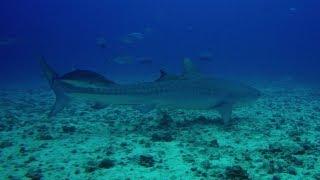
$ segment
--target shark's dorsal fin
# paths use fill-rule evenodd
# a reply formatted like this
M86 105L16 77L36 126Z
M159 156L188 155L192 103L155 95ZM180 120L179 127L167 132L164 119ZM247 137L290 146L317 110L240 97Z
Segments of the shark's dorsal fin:
M167 76L167 72L162 69L160 71L160 75L159 79L165 78Z
M161 69L160 72L160 77L156 80L155 81L155 82L164 81L171 80L175 80L180 79L180 77L175 75L169 74L165 71Z
M182 76L185 78L197 78L201 77L201 76L197 69L193 64L191 60L192 59L186 58L185 58L183 62L183 72Z

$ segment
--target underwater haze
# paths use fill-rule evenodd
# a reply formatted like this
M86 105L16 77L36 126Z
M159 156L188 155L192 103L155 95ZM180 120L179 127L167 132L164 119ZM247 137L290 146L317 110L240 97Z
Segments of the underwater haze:
M320 71L320 2L316 0L249 0L245 1L227 0L158 0L141 0L137 1L121 0L69 0L43 1L39 0L23 1L0 1L0 179L189 179L320 179Z
M1 80L5 81L9 78L14 80L22 78L27 79L31 76L37 76L35 59L43 55L56 67L62 72L77 68L93 69L111 76L116 76L138 74L143 77L151 73L155 73L159 67L177 71L184 56L196 59L203 53L210 52L210 62L204 61L197 62L206 72L223 75L229 73L237 76L245 74L250 75L254 74L266 76L302 76L307 75L311 78L318 74L319 60L319 28L320 15L318 12L319 4L316 0L302 1L248 1L244 2L234 1L155 1L141 0L143 1L122 1L55 1L49 2L43 1L21 2L13 1L1 3L1 27L0 31L1 45ZM151 58L155 62L150 71L150 67L128 65L123 67L109 62L115 56L138 56ZM144 37L142 41L126 44L120 41L127 35L134 32L142 33ZM107 48L99 48L96 43L97 38L104 38ZM12 42L4 43L11 38Z

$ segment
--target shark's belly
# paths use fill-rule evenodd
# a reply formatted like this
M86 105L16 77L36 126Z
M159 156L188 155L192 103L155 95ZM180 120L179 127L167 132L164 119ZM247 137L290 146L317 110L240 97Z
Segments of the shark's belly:
M198 94L190 93L182 93L178 94L172 93L174 94L167 93L169 94L164 94L154 98L154 103L158 105L156 106L163 107L171 108L188 109L209 109L219 102L220 102L220 99L214 98L210 96Z
M193 91L186 91L180 90L182 91L162 92L157 91L153 93L144 94L140 93L124 94L97 94L75 93L71 93L70 96L75 99L88 102L98 102L108 104L117 104L122 105L126 104L129 105L146 104L150 104L154 105L158 107L168 108L189 109L208 109L213 107L222 100L216 96L212 96L207 94L196 93Z
M201 83L190 81L167 81L163 82L142 85L138 85L134 87L130 86L125 89L128 95L128 101L133 102L139 104L154 104L161 107L188 108L197 109L209 108L216 103L216 98L212 98L211 89L207 87L203 87ZM124 97L120 99L125 99Z
M127 104L129 105L140 104L144 104L149 101L148 100L148 99L140 97L131 96L125 95L114 95L96 94L89 94L77 93L73 93L69 95L71 96L70 97L75 100L85 102L97 102L107 104L114 104L123 105Z

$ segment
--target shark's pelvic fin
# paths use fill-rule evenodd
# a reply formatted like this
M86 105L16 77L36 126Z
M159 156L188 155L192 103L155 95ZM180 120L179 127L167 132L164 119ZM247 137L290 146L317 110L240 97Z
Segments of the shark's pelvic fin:
M232 108L232 104L230 103L224 103L219 106L217 107L216 108L220 114L222 118L224 124L227 125L229 124L231 120Z

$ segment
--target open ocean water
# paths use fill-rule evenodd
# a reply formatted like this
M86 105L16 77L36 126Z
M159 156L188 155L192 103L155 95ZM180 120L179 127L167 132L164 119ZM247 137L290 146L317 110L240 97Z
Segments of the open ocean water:
M77 180L88 179L115 180L158 179L162 180L225 179L273 179L320 179L320 3L316 0L268 0L227 1L209 0L172 0L150 1L108 0L88 1L84 0L28 1L0 1L0 179L16 180L25 179L39 180L64 179ZM55 83L63 80L68 84L60 89L65 92L73 91L91 93L111 92L117 95L138 93L142 96L156 93L156 98L178 104L176 108L168 107L137 107L129 103L118 103L119 99L109 104L91 101L71 102L54 116L48 116L55 102ZM232 107L231 123L223 123L221 110L227 103L224 91L240 92L238 85L228 89L225 80L203 90L191 89L202 85L182 66L185 59L190 59L201 75L243 83L260 91L262 96L250 103ZM202 101L220 100L209 109L188 109L181 107L194 97L185 92L194 92L215 95ZM48 82L39 63L42 58L57 72ZM128 89L108 89L113 82ZM186 89L176 84L191 80ZM177 86L172 96L166 94L172 86ZM146 81L156 86L138 86ZM182 95L185 101L180 102L175 98ZM216 90L222 93L215 94Z

